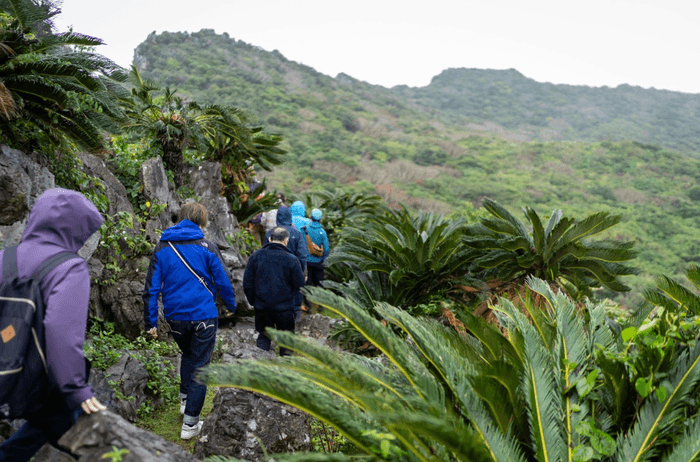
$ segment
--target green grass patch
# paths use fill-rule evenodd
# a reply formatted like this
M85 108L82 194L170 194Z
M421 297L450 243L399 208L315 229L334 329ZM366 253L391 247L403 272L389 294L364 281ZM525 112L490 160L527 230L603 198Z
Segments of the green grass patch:
M195 445L198 437L187 440L180 439L180 435L182 424L182 416L180 413L180 404L178 400L177 402L166 402L158 409L140 416L136 424L139 427L161 436L167 440L175 443L191 453L194 452ZM200 420L205 420L210 413L213 407L213 402L216 391L216 387L208 387L203 408L200 416Z

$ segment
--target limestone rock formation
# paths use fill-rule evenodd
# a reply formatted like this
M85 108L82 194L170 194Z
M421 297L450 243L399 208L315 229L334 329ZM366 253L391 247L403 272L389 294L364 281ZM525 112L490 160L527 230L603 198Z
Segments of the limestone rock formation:
M22 152L12 149L5 145L0 145L0 211L0 245L5 246L19 243L31 207L36 199L45 191L55 187L54 175L47 169L41 166L32 160Z
M230 456L250 461L263 460L264 455L261 443L269 453L300 451L309 450L311 442L305 414L295 409L263 396L247 391L228 388L220 388L215 396L212 411L205 421L201 434L196 444L194 453L197 458L203 459L212 455Z
M178 445L147 431L134 426L119 416L107 410L93 414L80 416L76 424L58 441L61 448L77 456L77 459L61 453L52 448L45 447L33 458L34 462L66 461L93 462L112 460L104 455L122 450L123 462L168 462L172 461L185 462L195 462L196 458Z

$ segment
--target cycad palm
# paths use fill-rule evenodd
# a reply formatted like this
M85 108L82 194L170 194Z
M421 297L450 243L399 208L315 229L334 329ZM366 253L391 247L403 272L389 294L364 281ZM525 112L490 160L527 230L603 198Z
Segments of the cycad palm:
M656 306L661 306L672 312L680 312L685 315L699 315L700 313L700 284L700 267L693 265L685 269L685 274L695 291L691 291L680 283L672 279L662 275L655 278L656 287L646 290L644 295L646 300Z
M76 33L52 33L50 19L59 12L49 1L40 3L30 0L1 0L0 5L3 14L0 18L0 125L3 141L19 146L44 134L55 146L67 141L93 151L103 148L102 130L117 132L122 115L116 97L124 91L120 83L127 78L122 69L103 56L78 48L102 45L102 40Z
M398 306L408 306L427 301L430 297L446 293L454 287L465 282L469 258L473 252L464 245L461 239L466 227L465 221L461 219L450 220L441 215L421 212L415 215L404 208L397 211L390 211L367 220L362 228L345 228L342 241L332 252L328 260L329 266L337 263L348 264L360 273L365 272L379 273L391 287L391 291L378 301L385 301Z
M638 270L624 264L637 255L632 249L634 243L609 240L590 240L594 236L609 229L620 221L620 217L603 212L591 215L582 220L565 217L560 210L555 210L545 226L539 215L529 207L523 209L530 226L519 220L506 209L494 201L486 198L484 208L492 215L469 229L465 238L466 245L478 251L480 255L472 263L471 270L486 280L499 280L505 283L513 281L521 283L530 275L551 282L557 283L573 297L590 294L590 289L603 286L613 291L624 292L630 288L620 281L621 276L636 274Z
M184 185L184 151L190 147L195 148L206 159L221 162L225 196L232 200L241 193L241 188L248 180L249 165L254 162L266 169L282 162L282 157L286 152L278 146L282 137L264 132L262 127L251 127L244 112L234 107L214 105L201 105L193 101L186 102L167 86L161 95L159 86L143 78L136 67L132 65L131 74L132 89L130 97L121 99L128 120L126 128L149 137L152 143L161 150L166 167L174 173L175 182L178 187Z
M531 280L528 287L546 300L547 310L535 309L531 300L527 315L506 300L497 309L504 332L470 315L465 315L466 330L459 333L430 320L413 318L404 311L380 302L375 309L394 330L368 314L365 309L319 288L311 290L311 300L344 317L382 353L384 360L377 361L319 346L316 342L285 332L271 332L278 344L298 352L296 356L263 362L247 361L234 365L212 366L207 373L211 383L256 391L298 408L331 425L355 445L362 456L290 454L274 456L276 460L348 460L359 459L405 461L578 461L591 460L640 462L654 460L695 461L699 450L696 436L681 425L682 420L697 414L699 405L689 398L697 393L700 376L700 347L680 347L674 366L668 370L666 398L635 396L634 421L621 424L613 417L610 405L616 398L617 382L630 380L629 369L615 375L612 381L597 376L615 371L612 362L598 362L602 351L617 353L626 347L607 326L604 306L586 305L583 309L561 293L555 295L543 280ZM699 428L697 417L687 421L690 430Z

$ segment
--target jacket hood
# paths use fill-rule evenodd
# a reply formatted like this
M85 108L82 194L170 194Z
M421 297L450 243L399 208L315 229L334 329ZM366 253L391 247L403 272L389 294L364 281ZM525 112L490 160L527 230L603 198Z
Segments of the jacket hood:
M73 252L77 252L92 234L98 231L103 222L103 218L93 203L78 192L60 188L54 188L43 193L36 201L30 213L27 224L21 241L33 245L52 244Z
M203 239L204 237L202 230L194 223L186 219L184 219L177 224L165 230L161 236L161 240L166 241L183 241Z
M280 206L277 212L276 220L278 226L292 226L292 215L289 206Z
M292 204L291 209L291 215L293 216L297 216L304 217L305 215L305 206L303 202L301 201L296 201Z

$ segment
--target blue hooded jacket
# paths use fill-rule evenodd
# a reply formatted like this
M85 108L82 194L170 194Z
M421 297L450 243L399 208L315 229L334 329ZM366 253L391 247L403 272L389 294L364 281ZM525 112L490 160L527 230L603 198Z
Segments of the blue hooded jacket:
M313 243L319 246L323 246L323 255L319 257L309 253L306 261L310 264L322 264L329 255L330 248L329 241L326 233L319 221L312 220L309 225L305 226L305 230L311 239Z
M165 319L183 321L197 321L219 317L215 301L218 293L229 311L234 312L236 307L234 294L228 273L222 262L220 251L215 244L205 239L201 230L195 223L185 219L165 231L155 249L150 262L143 294L145 327L146 331L157 325L158 309L158 297L162 293ZM194 271L206 282L209 290L194 276L171 248L170 243L174 245L180 254Z
M277 213L277 225L285 228L290 234L289 240L287 246L290 250L299 260L303 271L306 267L306 263L308 256L304 234L292 225L292 215L288 206L280 206ZM268 230L266 234L264 244L269 243L269 238L272 230Z
M298 230L302 230L302 228L310 223L310 219L305 217L305 204L301 201L296 201L292 204L291 209L292 223Z

